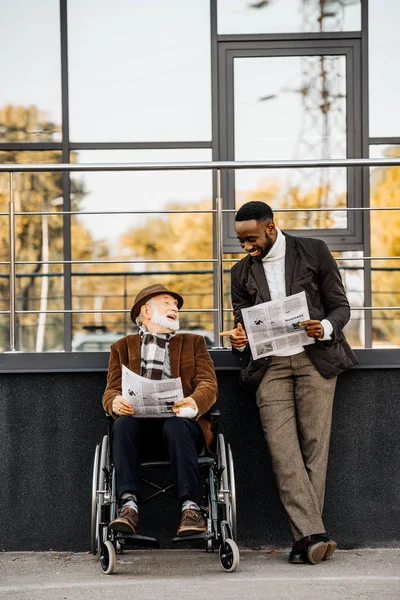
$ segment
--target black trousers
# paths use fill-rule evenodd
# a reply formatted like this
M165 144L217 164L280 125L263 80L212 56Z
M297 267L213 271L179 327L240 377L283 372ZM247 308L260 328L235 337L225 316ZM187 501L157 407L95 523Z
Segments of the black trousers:
M164 419L139 419L128 416L119 416L113 425L112 434L112 451L116 471L117 489L118 499L124 492L130 492L140 497L141 493L141 462L147 460L170 460L172 477L176 487L178 500L181 504L186 500L191 500L200 505L202 497L198 465L198 455L204 447L204 437L201 429L197 422L186 418L172 417Z

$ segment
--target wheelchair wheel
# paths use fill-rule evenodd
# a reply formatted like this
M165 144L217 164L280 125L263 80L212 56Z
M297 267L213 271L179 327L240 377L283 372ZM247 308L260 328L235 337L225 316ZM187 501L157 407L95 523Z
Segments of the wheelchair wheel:
M98 538L99 534L99 525L102 519L102 509L104 502L104 497L107 485L107 477L106 472L109 467L108 440L108 436L104 435L101 444L98 444L95 455L95 464L98 456L98 466L94 465L93 473L92 492L92 519L91 542L91 551L95 556L99 551L99 542ZM97 477L94 475L97 469Z
M91 514L91 534L90 545L92 554L96 556L97 550L98 524L97 515L97 489L99 473L99 465L100 459L101 445L102 444L98 443L95 449L93 468L92 487Z
M109 464L108 441L108 436L104 435L101 446L100 462L99 466L98 487L98 496L101 501L100 508L104 501L104 492L106 491L107 481L107 477L106 472L109 471Z
M236 502L235 485L232 453L228 444L228 458L227 455L227 450L223 434L218 434L218 466L221 470L220 486L218 495L219 499L224 505L224 515L223 519L227 521L231 530L231 537L236 537Z
M237 527L236 504L236 491L235 480L234 465L232 453L230 443L227 447L228 461L228 477L229 481L230 501L230 516L229 521L231 525L233 539L236 540L237 538Z
M101 558L100 556L100 560L102 571L106 574L111 574L114 572L116 565L116 554L115 549L111 541L107 539L103 546L103 552Z
M223 543L222 541L219 551L220 560L221 564L225 571L229 572L233 572L239 567L240 557L238 547L234 540L227 538Z

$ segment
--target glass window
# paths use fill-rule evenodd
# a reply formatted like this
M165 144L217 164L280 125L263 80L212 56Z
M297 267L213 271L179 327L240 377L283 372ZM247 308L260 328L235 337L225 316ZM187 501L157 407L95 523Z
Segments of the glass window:
M61 87L59 2L52 0L42 0L36 3L29 0L1 1L0 38L0 54L3 58L0 62L0 142L34 142L57 141L61 136Z
M361 29L361 0L327 0L323 1L317 0L266 0L262 1L236 0L218 0L218 34L225 34L280 33L332 31L356 31Z
M365 347L365 311L361 308L365 306L364 295L364 261L362 260L364 253L361 251L346 251L342 252L334 252L332 253L338 265L349 302L352 310L350 320L343 330L350 345L354 348L361 348Z
M346 56L287 56L281 57L234 58L234 103L235 161L253 160L346 158ZM346 168L318 169L238 170L235 176L236 186L235 190L236 208L250 200L265 199L278 212L279 208L339 208L346 206L347 186ZM282 227L306 229L347 228L347 217L345 212L326 212L307 212L282 214L278 217Z
M80 194L76 202L76 209L87 212L96 211L153 211L171 209L212 210L212 171L162 171L128 172L113 172L71 173L71 181ZM118 250L124 258L133 257L131 249L126 239L134 229L141 229L151 222L157 233L154 237L162 233L163 223L177 221L180 215L146 215L132 214L98 215L79 215L72 230L72 245L73 259L78 261L78 252L88 252L93 258L107 255L114 256ZM191 162L211 161L211 150L150 150L80 151L77 155L76 162L89 163ZM186 231L170 231L170 237L166 245L164 258L190 258L193 253L190 247L196 245L193 237L186 239L184 248L181 243ZM136 256L151 259L159 252L158 240L153 239L153 244L143 238L134 250ZM201 258L213 258L210 250ZM211 214L202 216L211 223ZM147 237L152 238L150 229ZM195 221L197 215L191 215Z
M57 172L24 172L13 174L13 187L15 206L16 261L23 263L16 266L16 310L59 310L63 308L64 296L63 265L49 265L46 261L63 260L63 215L58 214L62 210L63 198L62 174ZM53 324L58 330L61 316L54 318L44 312L40 315L26 315L26 319L18 316L17 343L24 344L16 349L27 351L38 351L57 348L63 345L63 333L51 334ZM0 151L0 163L37 164L55 163L60 161L61 153L57 151ZM9 173L0 173L0 212L8 212L9 190ZM0 239L2 260L9 260L8 220L6 216L6 227L1 227ZM42 212L51 214L29 214L34 212Z
M202 0L157 0L152 2L116 0L99 4L98 0L68 0L69 46L70 128L72 141L146 141L211 140L211 92L210 25L209 2Z
M4 314L0 314L0 352L4 352L9 351L10 347L9 334L10 336L10 325L9 316ZM1 306L3 306L3 298L0 297Z
M400 60L400 41L398 31L398 26L400 19L400 3L396 0L387 0L383 3L379 0L369 0L369 99L370 121L370 136L375 137L391 137L400 136L400 116L399 112L400 96L400 79L398 75L398 67Z
M376 307L400 307L400 258L392 259L400 256L400 210L380 211L371 211L371 256L389 257L385 260L371 261L372 297L372 305ZM371 167L370 172L370 201L371 207L400 207L400 167L389 167ZM373 335L373 347L384 346L399 346L400 314L400 308L393 310L372 311ZM371 158L381 158L385 157L400 158L400 146L371 146L370 151Z
M109 336L120 337L135 329L128 314L122 311L131 309L133 299L140 289L157 282L171 287L185 296L185 304L181 314L181 329L199 328L209 332L210 340L213 329L213 313L190 313L185 310L213 309L213 264L202 261L213 258L212 221L211 211L195 214L190 210L210 211L212 207L212 175L210 171L154 171L148 172L73 173L71 179L82 191L81 201L75 207L83 211L176 210L184 212L151 215L125 214L83 214L72 218L71 227L73 260L114 260L115 263L87 264L72 265L73 308L79 310L95 310L99 313L80 313L73 316L73 347L85 351L86 345L81 346L82 335L97 335L97 338L84 338L89 343L108 342ZM145 151L79 151L78 162L101 163L211 161L211 150L151 150ZM144 261L132 264L117 262L121 260ZM165 262L145 264L145 260L160 260ZM117 310L121 313L106 313L101 310ZM184 263L185 259L197 262Z
M59 352L64 350L64 318L63 314L49 314L41 315L29 313L25 313L17 315L16 331L17 349L23 352Z

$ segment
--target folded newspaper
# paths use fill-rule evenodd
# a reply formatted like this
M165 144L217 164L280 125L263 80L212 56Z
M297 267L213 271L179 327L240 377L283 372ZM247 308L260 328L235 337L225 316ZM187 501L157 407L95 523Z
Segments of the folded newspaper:
M122 396L134 407L134 416L140 418L162 418L176 416L172 409L175 402L184 398L181 380L181 378L157 380L153 380L139 376L123 365L122 368Z
M275 300L267 302L242 310L243 319L252 355L254 360L273 355L280 351L296 351L306 345L315 343L314 339L307 336L307 332L298 325L303 321L310 319L306 296L303 290L302 292L289 296L281 300Z

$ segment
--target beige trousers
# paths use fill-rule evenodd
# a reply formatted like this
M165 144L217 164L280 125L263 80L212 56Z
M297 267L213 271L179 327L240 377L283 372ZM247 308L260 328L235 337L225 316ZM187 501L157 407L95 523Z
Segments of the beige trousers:
M325 532L322 516L329 448L333 401L337 377L327 380L316 369L306 354L306 352L288 357L273 357L257 391L257 404L265 437L271 453L273 467L281 500L289 517L294 541L298 540L308 535Z

